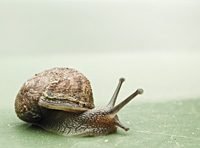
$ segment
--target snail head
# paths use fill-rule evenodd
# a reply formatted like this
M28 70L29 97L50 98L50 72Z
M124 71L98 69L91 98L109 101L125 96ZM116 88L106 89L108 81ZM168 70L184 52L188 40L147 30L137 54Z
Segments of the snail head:
M115 103L119 92L122 84L125 80L124 78L120 78L119 81L118 85L110 101L106 107L108 109L107 111L107 115L108 115L110 119L112 119L115 125L116 126L121 128L125 130L126 131L130 130L128 129L130 128L125 127L119 120L117 114L126 104L138 95L143 93L144 92L143 89L138 89L123 101L117 105L115 107Z

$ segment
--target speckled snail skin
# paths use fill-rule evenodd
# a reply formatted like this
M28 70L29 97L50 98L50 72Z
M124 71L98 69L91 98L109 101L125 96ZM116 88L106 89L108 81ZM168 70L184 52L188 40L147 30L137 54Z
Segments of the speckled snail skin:
M123 82L125 78L121 78L117 87L114 94L109 103L106 107L94 109L92 89L91 88L89 80L81 73L73 69L69 68L54 68L45 71L41 73L37 74L32 78L25 82L18 93L15 102L15 110L17 115L21 120L37 125L50 132L66 136L72 136L76 135L81 136L93 136L104 135L116 132L118 126L127 131L129 129L121 124L116 113L124 106L137 95L143 93L142 89L137 90L126 99L116 106L114 106L120 89Z

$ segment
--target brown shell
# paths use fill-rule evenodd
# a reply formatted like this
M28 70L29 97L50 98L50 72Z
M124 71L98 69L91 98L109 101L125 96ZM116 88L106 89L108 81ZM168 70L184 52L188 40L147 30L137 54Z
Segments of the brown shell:
M37 123L42 119L42 115L41 106L46 108L62 110L76 112L80 112L94 108L93 97L91 86L89 80L81 73L73 69L69 68L52 68L54 69L47 70L41 73L37 74L32 78L25 82L21 88L16 98L15 103L15 110L19 118L25 121L33 123ZM62 107L57 107L51 106L50 102L55 102L57 103L61 102L65 104L64 109ZM46 98L48 102L49 100L49 104L43 103L43 100Z

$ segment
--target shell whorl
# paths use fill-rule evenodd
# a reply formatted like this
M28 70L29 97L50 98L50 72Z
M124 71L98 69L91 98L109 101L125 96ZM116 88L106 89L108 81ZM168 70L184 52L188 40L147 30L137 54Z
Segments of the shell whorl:
M61 102L72 105L74 110L80 110L80 108L90 109L94 108L93 100L93 96L91 86L89 80L81 73L73 69L69 68L53 68L37 74L32 78L25 82L17 95L15 102L15 110L19 118L27 122L33 123L37 123L41 121L43 117L43 112L42 114L41 107L37 104L41 98L48 98L48 100L53 101L57 103ZM47 107L50 108L52 107ZM58 109L60 108L55 108Z

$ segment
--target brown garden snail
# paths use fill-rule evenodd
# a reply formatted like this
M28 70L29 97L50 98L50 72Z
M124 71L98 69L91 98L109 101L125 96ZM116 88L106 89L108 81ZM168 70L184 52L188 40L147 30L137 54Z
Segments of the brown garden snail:
M114 133L117 129L118 126L127 131L129 129L121 124L118 118L117 113L118 111L137 95L143 93L142 89L137 90L126 99L116 106L114 106L120 89L124 78L121 78L118 85L112 98L107 106L102 108L94 109L92 89L91 88L89 80L81 73L73 69L69 68L52 68L54 69L47 70L41 73L37 74L32 78L25 82L18 93L15 102L15 110L18 117L22 120L39 126L48 131L58 134L66 136L78 135L83 136L91 136L104 135Z

